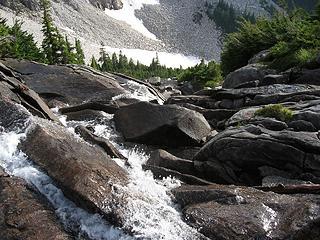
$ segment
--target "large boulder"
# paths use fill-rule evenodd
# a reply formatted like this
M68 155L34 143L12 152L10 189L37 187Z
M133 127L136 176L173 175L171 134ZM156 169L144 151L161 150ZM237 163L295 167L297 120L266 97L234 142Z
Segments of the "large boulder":
M117 224L121 224L117 210L124 202L119 191L118 187L126 185L127 179L127 175L125 171L113 161L110 158L100 147L90 145L81 139L76 137L64 128L52 123L38 119L27 135L26 139L20 144L19 148L54 180L68 198L75 202L79 206L91 212L99 212L112 222Z
M54 210L49 207L38 194L27 185L27 183L20 179L6 175L0 167L0 224L1 240L11 240L15 239L32 240L44 239L53 240L70 240L74 237L69 236L63 229L55 215Z
M223 88L235 88L240 85L251 82L262 80L266 75L271 74L276 72L273 70L267 69L266 66L259 64L252 64L241 68L229 74L224 81L223 86Z
M176 199L183 209L183 213L187 222L192 226L211 239L227 240L270 239L292 239L297 240L318 239L320 232L320 222L319 201L320 199L318 195L296 195L291 196L259 191L252 188L231 186L215 185L205 186L192 186L184 185L172 191Z
M70 104L78 104L90 101L97 101L106 102L110 101L113 97L126 92L117 82L113 77L98 73L85 67L79 67L52 65L47 65L23 60L19 61L14 59L7 59L0 61L5 65L11 69L25 81L26 85L30 87L42 97L48 101L54 100L55 99Z
M173 105L158 105L146 102L142 102L134 104L122 108L116 112L114 117L117 129L123 134L124 138L128 141L153 145L168 146L177 146L200 145L205 137L207 137L210 132L210 126L203 116L199 113L185 108Z
M14 103L20 104L27 108L29 111L35 115L52 120L57 121L58 120L49 108L45 103L39 96L39 95L23 83L23 81L18 77L8 68L0 62L0 96L2 100L7 101L16 102Z
M243 127L230 128L217 135L202 148L194 158L195 164L198 170L203 173L203 178L218 183L239 184L260 185L263 178L271 174L272 175L284 174L285 177L300 179L307 174L311 178L315 179L320 177L320 138L319 133L303 132L295 132L286 130L278 132L265 129L259 126L248 125ZM266 166L275 169L273 172L263 171Z
M160 149L159 149L152 152L149 159L146 163L146 165L161 167L177 171L182 173L191 175L195 175L196 169L195 169L192 161L180 158L177 157L164 150Z
M320 93L320 87L313 85L308 85L294 84L290 85L286 84L275 84L253 88L231 89L212 90L212 98L216 101L215 108L238 109L248 106L252 106L272 104L286 102L296 102L308 100L314 100L319 99Z
M320 85L320 68L312 70L308 70L302 71L301 76L300 76L296 79L293 82L297 84L305 84Z

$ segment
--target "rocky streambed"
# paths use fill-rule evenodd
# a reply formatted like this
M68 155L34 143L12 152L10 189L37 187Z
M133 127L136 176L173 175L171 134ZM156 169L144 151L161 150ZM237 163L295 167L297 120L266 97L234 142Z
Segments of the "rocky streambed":
M320 93L319 69L295 71L283 73L273 72L260 65L254 64L238 70L227 77L223 89L194 92L190 95L170 95L170 88L164 87L162 91L144 82L115 74L103 74L83 66L49 66L32 62L3 59L0 65L0 127L0 221L1 239L197 239L319 239L320 233L319 163L320 159L319 115ZM266 105L280 103L294 112L290 120L284 121L255 115L256 110Z

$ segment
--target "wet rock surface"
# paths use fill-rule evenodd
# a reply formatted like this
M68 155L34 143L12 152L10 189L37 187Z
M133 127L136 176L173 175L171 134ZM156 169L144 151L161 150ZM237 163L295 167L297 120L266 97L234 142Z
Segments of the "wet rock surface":
M202 233L211 239L241 239L245 240L250 239L316 239L319 235L319 211L317 206L319 206L319 195L295 195L291 196L259 191L252 188L231 186L226 186L214 184L207 186L182 186L172 191L174 195L183 208L183 212L187 222L196 228L199 228Z
M0 132L7 131L24 132L28 125L32 124L19 147L39 169L48 174L67 197L77 205L91 213L98 213L117 226L123 226L125 231L135 234L136 228L123 224L132 213L127 211L126 189L136 188L132 181L141 176L136 175L137 167L130 157L136 150L129 151L128 159L117 149L120 145L133 146L137 143L150 154L149 160L139 164L139 168L150 170L157 179L172 177L181 180L182 186L170 190L176 201L181 207L185 222L210 239L319 239L320 153L320 89L317 83L317 70L294 70L270 75L268 69L258 81L242 69L244 82L229 89L210 89L194 92L190 95L171 95L162 106L163 95L154 87L134 79L135 84L142 84L146 94L151 94L150 103L126 97L130 88L125 84L130 79L125 76L109 74L102 75L85 67L65 66L50 66L7 59L0 66ZM48 234L48 239L69 239L43 201L39 203L45 210L38 219L46 218L43 222L49 226L42 234ZM18 236L28 240L29 233L42 237L39 229L34 229L26 223L26 228L20 228L20 220L14 220L15 226L2 225L0 215L0 227L10 238ZM13 183L16 189L29 201L29 195L24 191L31 191L36 198L40 196L27 185L9 177L6 173L0 170L0 185L6 186L1 191L7 191ZM73 127L78 136L59 123L45 103L50 103L54 107L67 104L73 105L59 109L59 114L67 115L69 120L84 121L94 125L75 123ZM255 112L270 104L280 104L291 113L289 119L259 115ZM130 206L142 201L151 202L150 195L144 199L144 189L130 194ZM10 198L8 191L0 195L0 211L7 208L5 198ZM16 205L28 214L29 207L12 200L12 206ZM102 137L95 134L104 131L104 126L113 130ZM147 181L152 173L148 173L142 181ZM121 159L119 165L110 158ZM154 220L147 210L144 214ZM70 75L71 82L67 82L66 75ZM53 235L49 234L52 229L57 229ZM78 84L76 90L72 88L74 83ZM166 179L161 187L167 186ZM121 142L112 143L116 139Z
M62 226L59 223L52 208L41 198L37 192L33 189L23 180L15 177L11 177L4 173L3 169L0 168L0 225L1 239L5 240L21 239L30 240L39 239L57 240L70 240L74 238L64 231Z
M103 150L98 147L92 146L68 132L64 128L51 123L39 121L28 134L25 140L21 144L19 148L25 152L40 168L47 172L50 177L55 180L60 188L64 191L65 195L77 204L90 212L97 212L106 216L106 218L112 222L119 224L119 216L116 209L126 201L117 195L116 185L125 185L127 181L127 176L125 170L118 166ZM33 146L40 146L36 148Z

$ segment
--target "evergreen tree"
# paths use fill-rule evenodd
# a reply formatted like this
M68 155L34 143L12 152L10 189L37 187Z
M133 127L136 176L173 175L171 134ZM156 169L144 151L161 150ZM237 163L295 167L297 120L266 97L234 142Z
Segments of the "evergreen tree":
M55 64L64 63L68 60L66 55L68 50L66 43L61 35L55 26L54 26L52 18L50 12L50 8L51 8L49 0L41 0L41 5L43 12L43 23L42 30L44 37L42 44L43 51L46 62L50 64Z
M91 60L91 64L90 65L93 69L100 70L101 70L99 65L96 60L94 56L92 56Z
M65 42L64 46L62 50L62 62L60 63L66 63L64 64L71 63L77 63L76 53L75 55L74 50L76 49L72 46L67 37L66 35L65 38ZM61 41L62 42L63 42L62 38Z
M54 26L50 11L51 7L49 0L41 0L41 5L43 12L43 21L42 30L44 37L42 44L43 51L45 62L49 64L66 64L70 63L79 64L84 64L84 56L79 39L75 41L75 47L71 45L68 39L63 37L55 26Z
M112 56L112 61L113 71L117 72L119 69L118 68L119 64L118 57L116 53L113 53Z
M75 44L76 56L77 64L79 64L84 65L85 63L85 58L83 50L81 44L80 40L76 39L75 40Z

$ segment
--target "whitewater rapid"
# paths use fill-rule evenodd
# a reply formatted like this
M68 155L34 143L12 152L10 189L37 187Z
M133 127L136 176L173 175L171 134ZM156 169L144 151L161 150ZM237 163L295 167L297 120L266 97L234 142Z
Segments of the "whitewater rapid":
M127 205L122 209L125 229L131 229L133 236L129 236L119 229L109 224L98 214L91 214L84 210L76 206L73 202L66 198L60 189L56 186L51 178L42 171L22 152L18 150L19 143L25 138L28 131L36 121L36 117L32 117L20 128L13 132L6 132L4 128L0 132L0 165L10 175L22 178L35 187L48 201L54 209L56 214L66 230L73 233L77 238L86 238L94 240L122 240L137 239L170 240L192 240L203 239L203 236L183 221L183 217L179 208L173 201L170 194L170 190L179 186L181 182L173 178L165 178L161 180L155 180L151 171L144 171L142 167L149 157L149 151L144 145L136 145L125 143L120 134L116 131L113 119L113 115L103 113L104 117L98 121L89 121L85 122L67 121L65 116L58 115L61 121L65 126L67 131L74 133L74 128L79 125L90 125L94 127L95 134L109 140L128 160L130 167L126 166L121 159L114 159L121 167L125 168L128 173L129 181L128 186L118 186L127 196ZM128 80L127 85L128 93L117 98L127 97L147 101L155 99L145 86L136 83ZM53 109L57 113L57 109Z
M125 165L121 159L114 159L119 165L127 170L129 178L129 183L126 187L118 186L119 189L126 193L128 203L123 210L124 216L124 227L132 230L136 239L169 240L191 240L204 239L204 237L191 227L184 222L180 207L174 203L170 195L170 190L181 185L180 181L173 178L165 178L161 180L155 180L151 171L144 171L142 167L145 162L149 159L149 150L146 146L128 143L125 143L122 137L116 130L112 114L108 114L101 112L104 117L98 121L66 121L66 117L61 115L59 117L61 121L69 131L74 132L74 128L79 125L85 126L89 125L93 127L96 135L107 139L128 159L129 167ZM124 95L120 95L115 98L123 98L121 97L134 98L143 101L148 101L156 99L146 87L132 81L128 81L127 86L131 90Z
M100 215L96 214L91 214L84 210L76 206L73 202L66 198L62 192L45 173L41 171L30 161L24 153L18 150L18 145L25 137L28 130L29 120L26 124L25 129L21 129L21 131L12 132L0 131L0 166L9 174L23 179L34 186L50 203L54 209L56 214L66 230L71 231L78 239L83 237L95 240L129 240L133 238L125 234L120 230L110 225L104 221Z

